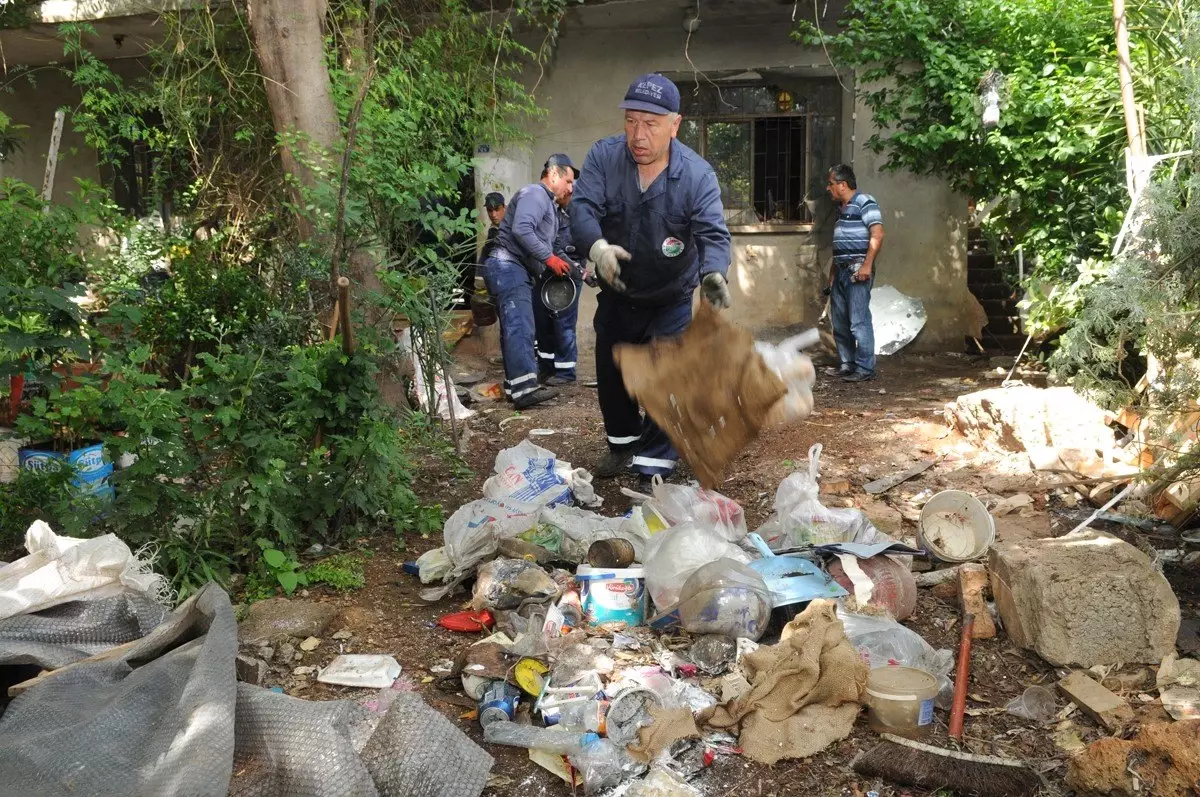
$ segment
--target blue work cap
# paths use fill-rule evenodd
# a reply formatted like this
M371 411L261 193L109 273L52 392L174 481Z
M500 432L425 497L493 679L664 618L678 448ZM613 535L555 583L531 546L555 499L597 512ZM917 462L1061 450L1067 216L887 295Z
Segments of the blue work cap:
M620 109L642 111L660 115L679 112L680 104L679 90L673 82L660 74L652 73L637 78L630 86L623 101L619 104Z

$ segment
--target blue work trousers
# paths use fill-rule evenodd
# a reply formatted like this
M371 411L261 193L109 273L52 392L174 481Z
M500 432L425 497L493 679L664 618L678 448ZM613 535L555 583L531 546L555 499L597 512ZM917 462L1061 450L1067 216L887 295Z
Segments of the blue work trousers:
M667 475L675 468L678 455L666 434L647 416L643 416L636 401L626 392L621 375L613 359L613 346L620 343L645 344L656 338L676 336L685 330L692 318L692 299L689 295L672 304L661 306L637 306L605 290L600 293L594 321L596 336L596 361L598 396L609 447L613 451L633 453L631 470L647 475Z
M576 299L564 310L555 312L547 309L541 299L540 282L536 284L533 293L533 307L536 331L538 371L540 380L555 376L569 382L576 381L577 357L578 353L576 331L579 301L582 289L582 282L575 280Z
M860 371L874 374L876 365L872 316L870 309L870 297L874 279L874 272L871 279L859 283L851 280L858 267L849 268L838 266L831 291L831 316L833 331L840 362L844 366L849 365Z
M514 400L534 391L538 388L535 352L535 326L532 299L533 278L521 263L489 257L484 264L484 278L488 289L495 299L499 319L504 372L503 390L507 397Z

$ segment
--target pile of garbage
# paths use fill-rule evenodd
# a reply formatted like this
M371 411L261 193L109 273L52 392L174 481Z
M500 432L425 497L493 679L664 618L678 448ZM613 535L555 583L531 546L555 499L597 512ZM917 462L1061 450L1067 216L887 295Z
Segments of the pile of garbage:
M589 473L558 459L553 452L526 441L499 453L482 498L460 508L445 524L444 545L415 561L427 601L439 600L473 582L469 609L441 619L444 628L490 633L461 652L452 669L466 695L479 702L477 718L487 743L527 748L533 760L590 795L625 783L629 794L697 794L690 782L719 755L739 754L768 765L787 758L805 758L848 736L867 696L871 669L889 666L928 679L928 693L909 706L907 682L897 682L895 716L881 718L882 728L909 733L931 724L933 704L949 705L952 654L934 649L898 620L913 614L917 595L910 559L921 550L887 537L858 509L828 508L817 497L821 446L811 448L808 468L792 474L778 487L773 516L754 533L749 532L741 505L722 494L696 486L653 482L650 495L627 491L635 505L624 516L608 517L574 503L597 505Z

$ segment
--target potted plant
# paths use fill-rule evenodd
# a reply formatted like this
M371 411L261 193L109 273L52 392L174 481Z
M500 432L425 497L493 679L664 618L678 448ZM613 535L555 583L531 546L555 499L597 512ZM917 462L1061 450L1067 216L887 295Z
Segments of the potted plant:
M37 382L44 394L33 399L28 410L15 419L19 435L35 442L22 448L18 455L21 469L44 470L69 465L75 472L75 485L80 491L103 494L112 492L107 480L112 466L104 462L103 448L97 441L103 393L86 374L90 369L90 344L84 330L85 316L76 299L84 292L80 284L86 271L79 240L80 217L70 207L45 204L31 185L12 179L0 180L0 377L10 385L5 406L11 414L19 411L26 380Z

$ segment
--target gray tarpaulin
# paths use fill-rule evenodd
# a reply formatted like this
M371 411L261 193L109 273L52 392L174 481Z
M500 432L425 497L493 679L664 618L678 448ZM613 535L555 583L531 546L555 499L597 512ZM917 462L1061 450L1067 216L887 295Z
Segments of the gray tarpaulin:
M236 682L237 626L227 594L211 583L182 604L151 632L110 660L81 662L48 677L16 697L0 717L0 797L118 795L217 797L227 794L278 797L353 795L395 797L473 797L481 792L493 760L457 728L412 695L394 703L360 758L350 737L350 725L362 719L360 706L350 701L304 701ZM142 629L144 606L106 599L88 607L72 603L22 618L24 625L0 626L0 663L51 663L69 658L76 660ZM415 751L399 750L389 766L386 741L402 739ZM94 623L90 634L81 632L80 622L86 618Z

